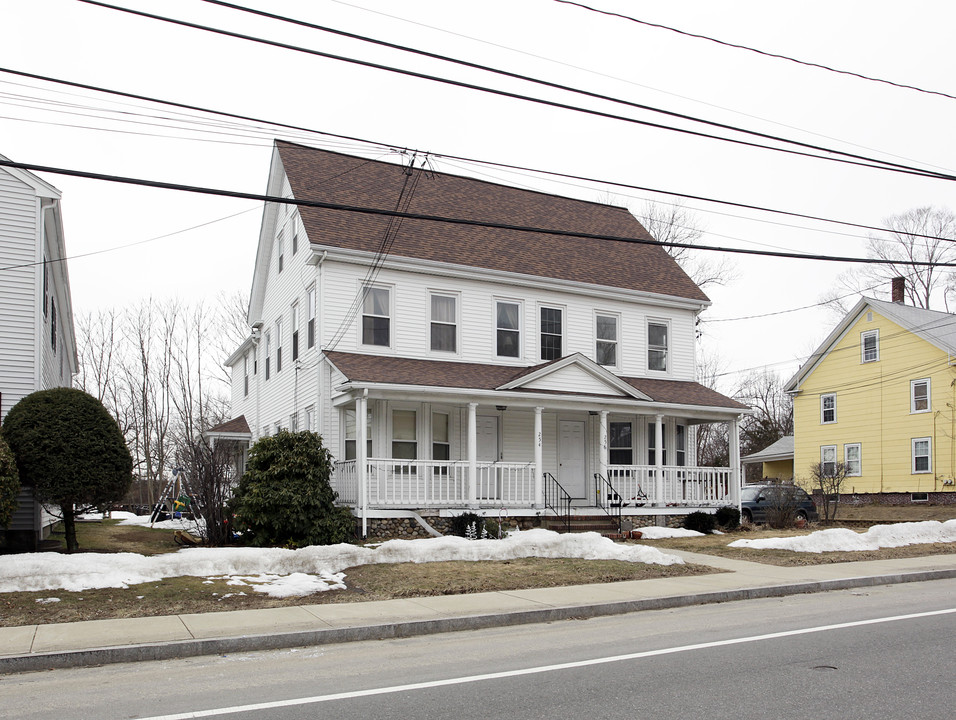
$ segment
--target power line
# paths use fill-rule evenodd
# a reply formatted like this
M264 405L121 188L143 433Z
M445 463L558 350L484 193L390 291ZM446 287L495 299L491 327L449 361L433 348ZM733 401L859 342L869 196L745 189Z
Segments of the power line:
M745 203L713 198L670 190L632 184L506 163L470 158L453 154L430 152L432 158L442 158L516 171L534 173L549 177L556 177L645 192L669 195L685 199L768 213L881 232L886 232L885 228ZM260 124L372 146L381 149L399 149L417 152L400 144L382 142L295 125L168 100L23 71L0 67L0 72L21 77L138 100ZM953 242L952 238L913 233L913 237Z
M278 48L430 81L507 98L521 100L537 104L678 133L694 137L717 140L734 144L845 164L929 178L956 181L956 175L927 170L739 128L598 94L442 56L354 35L358 39L428 56L551 87L715 127L840 156L833 157L757 143L638 119L625 116L479 85L330 53L145 12L93 0L77 0L83 3L149 19ZM352 36L351 34L314 25L316 29ZM280 16L274 17L298 24L313 25ZM272 15L261 11L248 10L257 14Z
M893 260L746 249L692 244L601 234L561 230L555 229L423 214L294 198L288 198L263 194L173 183L10 161L0 159L0 166L117 183L225 197L246 199L369 215L399 218L537 234L578 239L589 239L671 247L681 247L696 250L793 259L866 264L895 264ZM913 266L956 267L956 263L936 263L920 261L912 261Z
M792 57L722 40L712 37L683 30L673 27L643 20L615 12L604 10L569 0L554 0L559 3L578 7L591 12L622 19L649 27L665 30L688 37L704 40L727 47L743 50L764 56L782 60L809 67L820 69L837 74L841 74L872 82L884 84L899 88L956 100L956 96L944 92L924 89L919 87L866 75L853 71L844 70L811 61L805 61Z

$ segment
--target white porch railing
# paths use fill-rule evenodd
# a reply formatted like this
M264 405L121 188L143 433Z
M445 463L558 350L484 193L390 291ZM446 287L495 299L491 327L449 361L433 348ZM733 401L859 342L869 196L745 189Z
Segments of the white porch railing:
M369 459L367 463L368 503L370 507L384 508L391 507L413 508L462 506L468 504L468 463L464 461ZM477 466L476 494L478 503L509 507L530 507L534 502L534 463L480 462ZM335 488L342 503L358 505L360 496L357 470L354 461L336 462Z
M657 484L657 468L653 466L632 466L610 465L608 469L608 480L617 492L625 506L645 505L652 506L718 506L732 503L732 474L730 468L716 467L663 466L662 471L662 482Z

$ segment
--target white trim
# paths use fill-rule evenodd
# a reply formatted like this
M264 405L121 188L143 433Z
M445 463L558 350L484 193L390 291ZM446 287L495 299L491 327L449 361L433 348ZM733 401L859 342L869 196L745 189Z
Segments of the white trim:
M820 459L821 471L825 473L825 466L828 461L825 458L825 452L828 450L832 450L833 456L832 462L834 466L834 473L836 469L837 457L837 445L820 445Z
M593 320L592 324L594 344L594 358L595 362L603 367L619 370L621 366L622 352L622 317L620 312L606 311L596 309L593 313ZM599 362L598 357L598 342L604 342L608 343L613 342L615 354L615 363L608 365L604 365ZM598 337L598 317L614 319L615 337L613 341L602 339Z
M498 387L495 391L517 389L536 381L571 365L575 365L599 380L627 396L649 402L651 398L633 386L625 382L606 369L580 353L575 353L566 356L541 368L502 385Z
M518 299L496 296L492 298L492 322L493 336L492 341L495 348L495 359L509 362L515 360L522 361L525 353L524 308L524 300ZM518 309L518 327L516 331L518 334L518 356L498 355L498 341L497 334L499 329L498 322L498 304L505 304L516 305Z
M429 352L434 353L443 358L460 356L462 343L462 313L461 292L446 290L428 290L428 317L427 330L428 336L426 341ZM455 330L454 341L455 349L450 351L435 349L432 345L431 331L432 325L436 323L446 326L452 324ZM434 297L449 298L455 302L453 323L436 321L433 316L433 306L432 302Z
M537 351L535 355L536 361L543 362L550 362L560 358L564 357L567 347L567 319L568 315L566 305L543 302L538 302L536 305L537 310L536 317L536 341L535 346ZM542 312L545 310L557 310L560 314L560 333L557 335L560 339L560 346L557 358L545 358L542 356L543 352L543 347ZM555 333L547 333L552 337Z
M837 421L837 393L822 393L820 396L820 424L835 424ZM826 420L825 413L827 409L825 406L825 400L832 397L833 402L832 406L833 418L832 420Z
M847 469L847 477L858 477L862 476L862 447L861 443L846 443L844 446L844 463ZM855 447L858 451L858 456L857 461L859 464L859 472L850 472L850 467L849 450Z
M395 285L386 283L366 283L362 281L358 281L360 300L358 312L357 333L357 347L362 348L382 350L395 350L395 336L396 298ZM364 332L365 302L368 296L367 290L384 290L388 292L388 345L368 344L364 342ZM369 317L387 317L379 315L369 315Z
M648 316L645 320L645 337L646 341L645 364L646 369L649 376L670 376L672 373L673 361L673 341L671 329L671 322L669 318L663 318ZM650 364L650 355L651 351L650 334L650 327L652 324L665 326L665 337L666 343L664 347L665 356L664 357L664 370L651 369Z
M932 437L911 438L911 474L924 474L933 472L932 451ZM927 442L927 453L925 457L927 457L928 465L926 470L916 470L916 442ZM921 454L919 457L923 457Z
M932 408L931 395L931 378L923 378L910 381L910 399L911 403L910 414L920 414L930 412ZM926 409L916 409L916 398L915 389L918 384L926 384Z

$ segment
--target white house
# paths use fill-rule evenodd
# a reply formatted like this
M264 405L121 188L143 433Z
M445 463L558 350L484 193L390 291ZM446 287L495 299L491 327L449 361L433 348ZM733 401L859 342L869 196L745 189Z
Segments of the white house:
M70 385L78 364L60 204L60 191L28 171L0 166L0 422L20 399L37 390ZM18 499L18 508L7 532L12 543L34 547L47 534L53 519L35 499L32 488L24 486Z
M696 318L710 301L660 246L606 238L651 239L627 209L509 187L450 174L276 142L267 193L295 201L267 204L263 217L248 317L252 333L231 357L233 419L212 434L244 443L283 428L318 431L336 458L335 490L362 520L363 534L378 532L389 517L434 525L466 510L526 518L624 512L642 524L670 519L693 509L736 503L739 483L738 422L746 407L695 382ZM714 422L730 424L732 468L695 467L695 425ZM559 230L565 235L517 230L515 226ZM367 210L401 211L406 217L371 214Z

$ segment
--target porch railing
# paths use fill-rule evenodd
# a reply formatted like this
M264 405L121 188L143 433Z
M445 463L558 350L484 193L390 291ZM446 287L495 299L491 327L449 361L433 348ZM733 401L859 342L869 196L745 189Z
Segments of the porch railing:
M608 480L622 497L625 507L646 505L661 506L717 506L731 503L732 474L730 468L714 467L663 466L659 484L657 466L633 466L613 465L608 467Z
M571 518L570 513L571 501L571 497L560 484L552 474L548 472L543 472L543 479L544 501L545 507L553 511L556 517L561 521L564 526L566 531L570 533L571 525Z
M624 504L623 498L607 479L600 473L594 473L594 478L596 503L598 507L602 508L612 520L616 522L618 533L620 533L622 528L622 508Z

